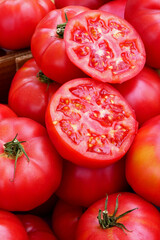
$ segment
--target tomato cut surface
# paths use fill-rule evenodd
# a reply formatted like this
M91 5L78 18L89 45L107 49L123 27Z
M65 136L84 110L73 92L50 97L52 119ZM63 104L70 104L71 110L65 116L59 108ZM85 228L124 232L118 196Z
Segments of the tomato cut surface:
M127 151L137 131L137 123L134 116L134 112L117 90L116 90L108 84L97 81L89 78L83 79L76 79L69 81L61 86L52 97L48 105L46 113L46 126L51 139L59 152L63 157L77 164L88 167L96 167L105 166L121 158Z
M110 13L105 12L103 11L89 10L73 17L68 23L65 30L64 34L64 38L66 45L66 49L68 56L72 62L90 76L94 78L103 82L107 82L114 83L123 82L131 78L137 74L143 68L146 59L144 46L142 41L140 37L133 27L129 23L123 19Z

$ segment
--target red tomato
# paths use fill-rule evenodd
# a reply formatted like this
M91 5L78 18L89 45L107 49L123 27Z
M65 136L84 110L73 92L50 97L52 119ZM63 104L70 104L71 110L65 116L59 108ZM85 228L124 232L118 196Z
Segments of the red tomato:
M159 45L160 39L160 25L159 21L160 17L160 1L158 0L128 0L126 5L125 14L125 19L132 24L139 33L142 39L145 46L147 63L150 66L156 68L160 68L160 43Z
M99 10L105 11L116 15L120 17L124 18L125 7L126 5L127 0L113 0L115 1L110 1L107 3L106 3L99 8Z
M4 104L1 104L0 102L0 121L4 120L4 119L13 117L17 117L16 113L8 106Z
M128 150L132 142L137 131L137 123L132 109L120 94L120 93L108 84L100 82L90 78L80 78L69 81L61 86L52 97L48 105L46 112L46 126L51 139L56 148L63 158L69 160L74 163L86 167L104 167L120 159Z
M64 34L64 38L66 46L66 51L70 60L87 74L92 77L103 82L120 83L132 78L133 77L138 74L143 67L145 63L145 50L143 44L139 35L129 23L123 19L110 13L98 10L90 10L77 15L70 20L66 26Z
M36 231L38 232L33 232L31 235L29 232L29 240L59 240L51 233L46 232L38 231L40 232Z
M24 227L23 226L21 222L16 215L10 212L4 211L5 210L0 210L0 239L7 240L29 240L26 232Z
M62 8L66 6L73 5L84 6L92 9L96 9L105 3L109 1L110 0L55 0L55 4L56 8Z
M125 173L125 161L121 159L115 163L108 166L104 168L95 168L97 169L89 168L84 168L69 162L70 161L65 161L63 165L63 170L61 183L56 192L56 194L58 197L71 204L76 205L87 207L96 201L106 196L106 192L108 194L114 193L120 191L125 191L129 190L129 186L126 180Z
M141 198L137 195L133 193L129 193L121 193L118 198L118 207L117 212L115 211L116 205L117 194L109 195L108 199L108 203L105 209L105 205L106 199L102 199L96 202L91 206L85 212L81 217L78 224L76 235L76 240L98 240L96 239L105 240L109 240L113 239L122 240L139 240L150 239L159 240L160 238L159 224L160 220L160 213L153 205ZM100 213L102 219L102 213L98 211L103 210L104 220L100 225L97 217ZM129 210L134 210L117 219L116 218L118 217ZM115 224L115 218L118 226L114 226ZM101 226L103 223L103 229ZM123 226L127 228L125 230ZM109 221L106 220L109 218Z
M58 155L49 139L45 127L34 121L28 118L22 118L19 117L15 118L9 118L0 122L0 158L1 162L0 169L0 191L1 195L0 200L0 208L12 211L25 211L30 210L40 205L48 199L54 192L60 184L62 169L62 164L60 156Z
M34 57L38 65L44 74L50 78L60 83L63 83L74 78L83 77L84 73L78 68L73 64L71 62L66 54L65 43L62 36L57 34L57 25L61 26L61 24L65 25L66 19L65 13L66 13L68 20L74 16L84 11L88 10L88 8L80 6L69 6L62 9L54 10L49 13L41 20L36 29L33 35L31 43L31 50ZM64 31L63 27L62 28Z
M138 75L128 81L125 82L121 84L117 84L113 86L118 90L124 97L135 111L137 121L141 124L152 117L156 116L156 115L160 114L160 78L156 72L150 68L146 67L138 74Z
M8 99L8 103L11 109L13 109L18 116L21 116L30 118L44 125L45 123L45 113L48 102L52 94L57 90L60 85L60 84L57 83L48 78L41 72L34 59L30 59L17 71L11 83Z
M0 40L0 47L14 50L29 47L30 45L31 38L39 21L50 11L56 8L52 0L15 0L4 0L0 2L0 31L1 35Z
M83 212L83 208L79 206L70 205L62 200L58 200L57 204L56 205L52 214L52 227L54 232L58 239L59 240L75 240L75 236L76 228L78 224L79 219Z
M128 182L131 186L135 192L147 200L151 202L160 207L160 173L159 175L160 169L160 139L159 135L160 127L160 115L159 115L149 120L140 128L130 149L127 155L126 168L126 175Z

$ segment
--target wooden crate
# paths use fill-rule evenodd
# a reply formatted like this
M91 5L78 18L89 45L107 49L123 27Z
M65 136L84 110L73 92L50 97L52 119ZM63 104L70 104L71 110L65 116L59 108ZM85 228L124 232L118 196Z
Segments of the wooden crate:
M8 94L11 82L16 72L25 62L31 58L32 58L32 55L30 49L20 50L16 51L12 51L0 49L0 103L7 103L8 101Z

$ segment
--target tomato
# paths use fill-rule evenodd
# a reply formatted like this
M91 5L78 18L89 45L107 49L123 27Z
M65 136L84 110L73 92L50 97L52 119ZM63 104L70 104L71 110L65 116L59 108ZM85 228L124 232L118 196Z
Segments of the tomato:
M110 13L98 10L90 10L73 17L66 26L64 33L64 38L66 46L66 51L70 60L87 74L92 77L102 82L119 83L126 81L138 74L143 67L146 59L145 55L145 51L142 40L138 34L132 26L128 22L121 18Z
M19 214L18 216L21 221L23 224L25 228L29 238L29 240L45 240L43 239L52 240L56 240L56 237L54 236L52 231L47 223L41 218L35 215L29 214L24 214L26 215Z
M99 8L99 10L105 11L116 15L120 17L124 18L125 7L126 5L127 0L113 0L115 1L110 1L107 3L106 3Z
M46 126L50 137L54 145L62 157L78 165L86 167L104 167L120 159L128 150L132 142L137 131L138 126L132 109L120 94L120 93L108 84L100 82L90 78L79 78L67 82L60 87L52 97L49 102L46 112Z
M32 58L25 63L16 73L11 83L11 85L9 91L8 99L8 103L11 109L13 109L18 116L28 117L44 125L45 123L45 113L48 102L52 94L57 90L60 85L52 80L47 78L40 70L36 63L34 59Z
M128 182L135 192L147 200L151 202L160 207L160 190L159 192L160 184L160 173L159 175L160 167L160 157L159 152L160 152L159 148L160 142L159 132L160 128L160 115L157 116L145 122L139 130L131 147L127 155L126 164L126 175Z
M28 237L26 232L25 229L20 221L16 215L10 212L2 210L0 210L0 239L11 240L28 240Z
M55 4L56 8L62 8L66 6L73 5L84 6L92 9L96 9L105 3L109 1L110 0L55 0Z
M53 147L46 130L42 125L28 118L17 117L15 118L8 118L0 122L0 159L1 163L0 168L0 191L1 195L0 200L0 208L12 211L25 211L30 210L44 203L54 192L58 187L60 183L62 171L62 160Z
M58 200L52 214L52 228L58 239L59 240L75 240L75 236L76 228L78 224L79 219L83 212L83 208L79 206L77 206L71 205L60 199L61 200Z
M7 105L3 104L0 103L0 121L1 121L7 118L17 117L16 113Z
M53 10L49 13L41 20L36 29L33 35L31 43L31 50L34 57L38 65L44 74L48 77L60 83L63 83L74 78L81 77L85 76L83 72L73 64L72 64L66 53L65 41L64 43L63 35L56 33L60 30L64 31L64 27L67 21L74 16L84 11L88 10L88 8L80 6L69 6L62 9ZM67 16L66 20L65 12ZM57 26L59 27L57 31Z
M137 121L138 121L140 125L152 117L156 116L156 115L160 114L160 78L156 72L150 68L148 67L144 67L142 71L133 78L121 84L117 84L113 86L118 90L124 97L135 111Z
M61 182L55 194L60 198L69 203L73 205L77 205L87 207L92 204L96 201L106 196L106 192L108 194L114 193L120 191L125 191L129 190L129 186L126 180L125 173L125 162L123 158L115 163L103 168L97 168L95 169L91 168L87 168L76 165L66 160L63 164L63 170Z
M1 35L0 40L0 47L13 50L25 48L30 47L30 41L37 24L47 13L55 8L53 1L49 0L14 0L4 0L0 2L0 31Z
M160 214L158 210L154 206L137 195L133 193L125 192L127 193L121 193L120 195L114 194L108 196L108 204L105 198L102 199L96 202L85 211L82 215L79 221L76 234L76 240L98 240L96 239L107 240L115 239L120 240L140 240L149 239L160 240L160 235L159 228ZM131 211L122 216L120 215L128 211ZM99 224L98 218L101 219ZM105 208L105 202L107 206ZM103 221L102 213L104 217ZM117 206L115 205L117 201Z
M152 67L156 68L160 68L160 62L159 58L160 54L160 44L159 46L160 38L160 26L159 22L160 16L160 1L156 0L138 0L132 1L134 0L128 0L126 5L125 14L125 19L132 24L139 33L142 39L145 46L146 52L146 56L147 64Z

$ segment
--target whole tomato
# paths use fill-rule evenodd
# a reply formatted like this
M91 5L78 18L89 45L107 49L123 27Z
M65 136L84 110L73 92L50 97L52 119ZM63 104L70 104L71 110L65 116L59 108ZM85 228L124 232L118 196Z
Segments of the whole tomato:
M152 67L156 68L160 68L160 43L159 45L160 39L160 21L159 23L160 15L160 1L158 0L128 0L126 5L125 12L125 19L133 25L140 35L142 39L145 46L146 52L146 56L147 64Z
M62 171L62 161L53 146L49 138L45 127L33 120L28 118L17 117L15 118L8 118L0 122L0 158L1 162L0 169L0 190L1 194L0 201L0 208L12 211L25 211L30 210L42 204L53 194L60 184Z
M49 101L53 93L59 88L60 84L59 84L48 78L41 72L34 59L32 58L25 63L16 73L11 83L11 85L9 91L8 99L8 103L10 107L18 116L27 117L32 119L44 125L45 125L45 112Z
M160 115L157 116L146 121L139 130L127 155L126 162L126 177L128 182L135 192L141 196L145 199L160 207L160 173L159 175L160 169L160 138L159 134L160 128Z
M120 92L135 111L137 121L138 121L140 125L149 119L159 114L160 114L160 78L156 72L152 69L148 67L144 67L142 71L133 78L121 84L114 84L114 87Z
M56 8L52 0L2 0L4 1L0 1L0 31L1 35L0 40L0 47L13 50L25 48L30 47L30 44L31 38L39 21L50 11Z
M69 58L73 63L88 75L93 78L100 81L104 82L115 83L120 83L128 80L137 75L141 71L144 66L146 59L144 45L141 38L132 25L125 20L111 13L105 11L99 10L89 10L75 16L70 20L66 26L64 33L64 39L66 46L66 51Z
M0 121L1 121L4 119L12 117L10 118L14 117L17 117L16 113L7 105L3 104L0 103Z
M115 14L116 15L120 17L124 18L125 7L126 5L127 0L113 0L115 1L110 1L101 6L99 9L100 10Z
M29 240L27 234L23 225L19 219L16 215L10 212L2 210L0 210L0 239L7 240Z
M66 6L73 5L84 6L92 9L96 9L105 3L109 1L110 0L55 0L55 4L56 8L62 8Z
M87 207L103 197L105 197L106 193L109 194L114 193L120 191L125 191L129 190L129 186L126 180L125 173L125 162L123 158L115 163L103 168L97 168L95 169L91 168L87 168L76 165L68 161L64 161L63 166L63 170L61 182L55 194L61 199L73 205L75 205Z
M61 86L51 98L47 107L46 114L46 125L50 138L57 150L63 158L83 167L96 168L105 167L115 162L123 157L128 150L137 132L138 125L133 110L127 102L117 90L108 84L89 78L79 78L67 82Z
M109 240L113 239L122 240L139 240L150 239L159 240L160 238L159 224L160 218L160 214L158 210L154 206L137 195L129 192L118 194L116 193L108 196L108 199L104 198L96 202L87 209L82 215L80 219L77 227L76 236L75 240L98 240L96 239L105 240Z
M29 240L45 240L43 239L50 240L56 240L56 238L53 233L51 229L47 223L41 218L35 215L29 214L21 214L17 215L21 221L24 226L25 229L28 235Z
M79 77L83 77L86 75L70 61L66 53L66 48L65 43L63 38L63 34L66 25L68 21L74 16L84 11L88 10L88 8L81 6L68 6L61 9L57 9L52 11L45 16L39 23L33 35L31 43L31 50L34 57L38 65L44 74L48 77L60 83L63 83L74 78Z
M52 214L52 220L51 225L52 223L52 228L54 232L58 239L59 240L75 240L75 236L76 228L78 224L79 219L82 214L84 210L81 206L77 206L71 205L60 199L59 199L56 204Z

